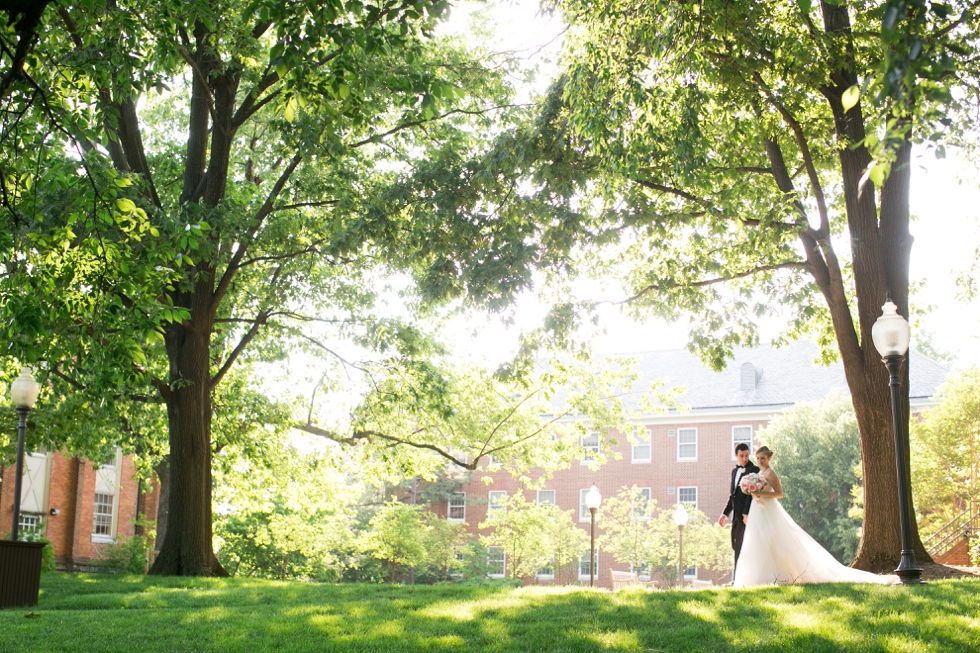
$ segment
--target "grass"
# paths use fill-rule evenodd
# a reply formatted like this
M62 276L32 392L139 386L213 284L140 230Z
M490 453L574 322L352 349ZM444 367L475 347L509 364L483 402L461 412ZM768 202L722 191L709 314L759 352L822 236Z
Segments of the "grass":
M0 652L217 652L363 652L660 651L883 651L891 652L980 650L980 580L937 581L918 588L842 585L773 587L756 589L610 593L577 588L445 586L327 585L235 579L197 579L45 574L36 618L25 618L26 609L0 611Z

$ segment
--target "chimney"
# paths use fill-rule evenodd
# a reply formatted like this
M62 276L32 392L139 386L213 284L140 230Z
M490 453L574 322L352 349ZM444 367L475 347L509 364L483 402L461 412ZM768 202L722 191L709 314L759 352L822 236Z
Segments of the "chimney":
M746 362L741 367L741 385L740 390L744 391L756 389L759 376L761 376L761 372L755 368L753 364Z

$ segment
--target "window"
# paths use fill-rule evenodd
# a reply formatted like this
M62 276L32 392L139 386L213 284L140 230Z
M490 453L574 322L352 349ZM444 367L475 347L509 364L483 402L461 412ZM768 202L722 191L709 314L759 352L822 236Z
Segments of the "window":
M465 521L465 510L466 506L465 501L465 492L454 492L449 496L448 509L448 519L451 521Z
M684 504L687 507L697 509L698 505L698 489L695 485L694 487L677 487L677 497L678 503Z
M638 580L648 581L651 577L650 568L650 564L646 564L638 566L630 565L631 572L636 573Z
M488 505L487 518L491 520L503 517L506 512L507 491L490 491Z
M579 580L590 580L590 555L588 551L585 551L580 558L579 565L579 575L578 573ZM599 553L597 548L595 551L595 558L594 562L595 566L595 576L598 580L599 558Z
M635 427L633 434L636 440L636 445L632 446L632 454L631 463L649 463L651 459L650 432L644 427Z
M586 488L584 489L580 489L580 521L589 522L591 519L591 514L586 504L586 496L590 488Z
M649 519L648 509L652 495L651 488L647 487L645 488L634 488L634 493L632 496L632 521L641 521Z
M555 575L555 570L554 559L544 566L538 569L535 574L535 577L539 579L553 579Z
M698 573L698 569L695 565L694 567L686 567L684 572L684 576L685 580L692 580L697 579Z
M499 470L501 467L501 463L495 459L494 454L487 454L487 469L492 471L495 470Z
M18 539L24 540L28 534L34 534L40 532L41 520L41 515L21 512L18 521L19 535Z
M496 546L490 546L488 549L487 559L488 571L488 576L492 578L502 578L505 576L506 564L506 556L502 547Z
M556 505L556 490L537 490L536 503L541 506L552 506Z
M592 432L588 435L584 435L580 437L580 441L583 451L583 457L580 464L585 464L595 459L599 450L599 434L596 432Z
M741 443L745 443L749 448L750 453L753 447L753 427L750 425L744 425L740 426L732 426L732 459L735 460L735 447Z
M100 535L111 538L114 497L108 494L96 493L95 498L93 521L93 536Z
M677 461L697 461L697 428L677 429Z

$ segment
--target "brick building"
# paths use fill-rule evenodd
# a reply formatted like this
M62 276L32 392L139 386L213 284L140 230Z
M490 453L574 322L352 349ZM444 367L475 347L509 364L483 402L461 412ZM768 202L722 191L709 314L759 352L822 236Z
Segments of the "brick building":
M104 547L120 539L125 539L135 535L137 514L156 515L158 500L156 489L148 493L142 492L134 476L135 468L131 456L124 456L117 450L115 458L96 467L92 461L59 453L30 453L25 456L25 469L21 497L20 529L21 533L41 531L51 541L58 569L83 570L99 560ZM2 470L2 483L0 487L0 535L9 538L13 504L15 467L11 466Z
M685 349L630 354L640 359L636 369L642 376L633 388L642 389L658 379L665 379L667 388L683 386L686 390L678 399L685 409L673 409L663 414L643 414L635 426L644 443L634 447L620 434L608 434L619 442L611 448L621 455L594 471L584 464L572 464L571 468L557 472L541 491L524 491L526 501L554 502L564 510L575 509L583 529L588 530L590 517L585 505L585 494L594 482L605 499L616 495L622 487L636 485L656 501L659 508L669 508L680 502L695 507L716 520L727 502L735 444L745 441L754 450L756 432L774 416L798 403L823 399L833 388L848 393L842 365L815 365L819 350L814 343L798 342L784 348L739 349L724 372L713 372ZM482 467L445 506L435 507L452 520L466 522L468 532L476 536L491 504L521 490L519 482L493 464ZM943 366L913 350L910 369L911 379L910 402L913 414L934 403L932 398L948 372ZM611 584L610 570L630 570L605 556L601 550L597 553L596 584L608 588ZM501 577L506 571L504 552L493 546L489 560ZM596 434L582 440L584 459L604 435ZM578 580L587 581L590 575L587 554L579 566ZM694 568L685 571L686 579L697 579L700 573ZM552 582L546 574L525 582ZM700 577L717 582L728 578L706 576L702 570ZM494 480L489 486L479 480L487 475Z

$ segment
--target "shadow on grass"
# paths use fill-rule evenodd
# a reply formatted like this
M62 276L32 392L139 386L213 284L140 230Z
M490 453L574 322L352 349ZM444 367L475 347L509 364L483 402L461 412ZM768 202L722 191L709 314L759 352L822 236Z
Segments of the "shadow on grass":
M177 579L66 576L45 578L38 619L23 619L23 611L0 611L0 651L214 651L219 653L273 651L401 652L406 651L637 651L743 651L764 646L778 650L811 651L974 651L980 638L980 581L944 581L919 588L837 585L681 592L606 592L581 589L537 588L510 589L469 586L406 587L370 585L318 585L229 579Z

